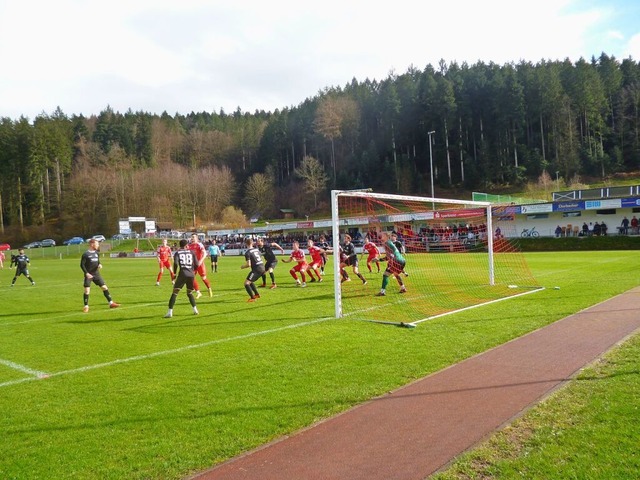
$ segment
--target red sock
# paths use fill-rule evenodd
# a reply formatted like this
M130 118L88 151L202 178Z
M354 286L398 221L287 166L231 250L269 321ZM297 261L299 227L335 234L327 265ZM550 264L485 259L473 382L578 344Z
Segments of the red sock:
M162 271L161 273L160 271L157 277L157 283L159 283L161 279L162 275Z
M289 271L291 272L289 272L292 277L296 280L298 280L296 273L293 269L291 270Z
M208 289L211 288L211 285L209 280L207 279L203 279L203 281Z

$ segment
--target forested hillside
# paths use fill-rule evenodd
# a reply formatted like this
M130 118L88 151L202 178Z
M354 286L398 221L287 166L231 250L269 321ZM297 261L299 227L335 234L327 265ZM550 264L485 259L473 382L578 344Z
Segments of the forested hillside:
M270 112L194 112L156 115L145 112L117 112L108 107L95 116L85 117L58 111L31 119L0 118L0 219L2 239L26 240L30 237L115 232L118 218L133 215L154 218L178 228L204 227L214 223L232 225L243 223L238 208L247 216L274 217L280 208L293 208L301 217L327 205L327 190L370 187L386 193L430 194L431 158L437 188L461 187L486 190L499 185L519 185L545 172L568 183L578 175L603 177L640 168L640 65L631 58L620 61L603 53L592 60L524 62L501 65L481 62L473 65L440 62L437 67L413 68L402 74L391 73L383 80L356 80L342 87L330 87L297 105Z

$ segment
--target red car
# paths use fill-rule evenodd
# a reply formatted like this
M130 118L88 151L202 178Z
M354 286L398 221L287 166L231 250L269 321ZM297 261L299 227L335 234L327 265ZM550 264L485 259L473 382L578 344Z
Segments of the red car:
M11 246L7 243L0 243L0 251L6 251L11 249Z

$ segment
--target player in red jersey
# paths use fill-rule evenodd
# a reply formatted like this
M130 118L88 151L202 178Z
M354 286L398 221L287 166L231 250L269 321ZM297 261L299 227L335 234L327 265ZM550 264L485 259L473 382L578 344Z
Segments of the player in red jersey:
M302 287L306 287L306 278L305 273L309 266L306 260L306 256L303 250L299 249L299 242L295 241L293 242L292 253L288 259L283 259L283 262L288 263L294 260L298 263L290 270L291 276L296 280L296 284ZM297 272L299 272L301 276L302 282L297 277Z
M200 241L198 235L194 233L191 236L190 242L187 247L187 248L195 253L198 264L196 269L197 275L198 273L208 289L209 296L212 297L212 291L210 282L207 278L205 261L207 254L206 248L204 246ZM195 299L200 298L202 294L199 289L199 286L194 279L194 289L196 293Z
M370 273L372 270L371 263L375 262L377 269L377 273L380 273L380 252L378 248L374 242L370 241L369 237L365 237L365 242L363 246L363 252L362 250L361 259L365 252L368 254L367 261L367 267Z
M175 274L173 268L171 264L172 256L172 251L168 244L167 240L166 238L162 240L162 244L158 247L157 252L157 257L159 265L159 272L157 278L156 285L159 286L161 278L164 272L164 269L167 268L170 272L172 284L175 280Z
M312 272L315 272L319 283L323 281L321 274L321 269L323 265L323 254L325 254L325 249L321 248L318 246L314 245L314 241L312 239L308 239L307 245L308 247L308 251L312 259L311 263L308 270L309 275L311 278L310 282L314 282L317 280L313 277Z

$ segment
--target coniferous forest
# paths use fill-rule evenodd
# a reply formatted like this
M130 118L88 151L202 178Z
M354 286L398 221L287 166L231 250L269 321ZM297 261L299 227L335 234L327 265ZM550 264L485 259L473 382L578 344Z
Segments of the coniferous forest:
M380 192L431 195L431 170L439 193L452 189L490 190L497 187L522 185L546 173L567 183L581 176L607 178L615 174L640 170L640 65L630 58L621 61L604 53L592 60L521 62L502 65L480 62L473 65L441 62L437 67L411 68L401 74L392 73L382 80L356 80L341 87L329 87L299 104L271 112L206 112L176 113L118 112L109 107L87 118L58 110L32 118L0 118L0 234L3 240L21 241L48 236L66 236L116 232L118 218L143 215L179 228L206 228L212 225L240 226L250 217L275 218L281 208L294 209L300 218L326 208L330 189L372 188Z

